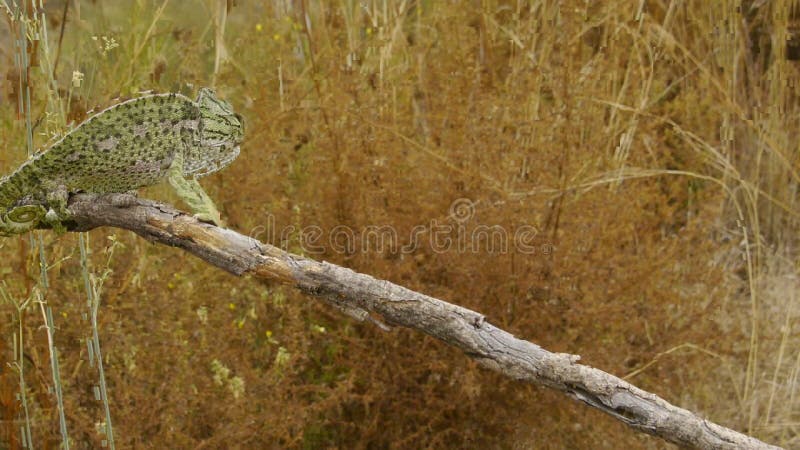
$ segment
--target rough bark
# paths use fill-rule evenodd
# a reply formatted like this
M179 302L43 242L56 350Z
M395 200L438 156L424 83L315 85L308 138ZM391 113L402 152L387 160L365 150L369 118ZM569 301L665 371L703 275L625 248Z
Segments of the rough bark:
M100 196L76 195L69 204L75 220L67 224L70 231L83 231L103 226L110 226L130 230L150 241L181 248L217 267L239 276L249 275L293 285L309 295L322 299L358 319L368 319L416 329L458 348L485 367L515 379L549 387L600 410L633 428L682 446L701 449L775 449L779 448L711 422L603 371L579 363L577 355L550 352L533 343L520 339L492 325L479 313L334 264L315 261L289 253L233 231L202 223L170 206L119 194Z

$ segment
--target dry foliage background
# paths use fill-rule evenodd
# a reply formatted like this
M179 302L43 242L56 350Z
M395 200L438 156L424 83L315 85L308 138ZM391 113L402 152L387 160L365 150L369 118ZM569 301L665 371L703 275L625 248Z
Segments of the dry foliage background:
M342 225L359 233L371 226L392 226L404 245L421 226L418 245L409 253L377 249L362 239L346 252L329 244L312 255L485 313L491 322L551 350L581 354L583 362L615 374L714 421L787 448L800 447L800 301L798 297L798 70L800 17L794 1L614 0L603 1L380 1L142 2L70 1L64 21L64 1L46 2L47 46L35 41L30 67L31 115L37 147L96 109L148 89L194 94L198 86L214 86L246 119L247 140L236 163L203 181L232 228L302 253L301 228L316 225L326 239ZM103 228L89 233L88 279L101 301L98 319L116 446L131 448L667 448L662 441L637 434L600 413L548 390L516 383L479 368L461 354L425 336L399 329L389 333L355 322L289 288L236 279L175 250L149 244L128 233ZM61 441L41 304L32 301L21 315L15 306L42 298L53 310L68 433L74 448L100 447L103 412L93 393L99 375L87 362L88 310L77 235L45 232L0 240L3 301L0 307L0 448L20 448L19 362L24 366L31 431L37 448L57 448ZM0 173L8 173L25 158L25 119L17 113L19 68L14 59L19 22L8 20L0 30L0 61L4 82L0 106ZM537 252L437 250L433 225L499 226L511 233L523 226L535 227ZM450 209L460 198L473 208L467 220L455 223ZM49 287L44 289L39 269L39 241L47 258ZM168 188L154 186L140 195L175 201ZM24 359L16 361L13 349L22 336Z

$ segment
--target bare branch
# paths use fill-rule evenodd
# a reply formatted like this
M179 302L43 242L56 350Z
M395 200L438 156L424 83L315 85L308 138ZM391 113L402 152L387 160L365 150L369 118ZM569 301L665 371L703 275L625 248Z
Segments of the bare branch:
M170 206L121 194L98 196L78 195L71 198L70 207L75 222L66 225L73 231L82 231L103 226L109 226L131 230L149 241L181 248L234 275L249 275L293 285L310 295L321 299L360 319L375 317L388 323L416 329L458 348L484 366L517 380L529 382L555 389L606 413L635 429L682 446L703 449L775 449L779 448L703 419L656 396L603 371L577 363L579 356L548 351L530 342L518 339L509 333L490 324L481 314L405 288L401 286L325 262L319 262L291 254L238 233L201 222Z

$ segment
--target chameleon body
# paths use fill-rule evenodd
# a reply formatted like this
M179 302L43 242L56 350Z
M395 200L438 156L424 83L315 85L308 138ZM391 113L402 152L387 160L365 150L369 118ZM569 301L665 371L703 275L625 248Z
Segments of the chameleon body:
M44 151L37 153L10 175L0 179L0 236L27 232L43 221L57 229L69 216L66 206L69 193L120 193L155 184L167 179L200 219L219 223L219 213L197 182L195 178L220 170L232 162L239 155L239 144L243 138L243 120L228 103L217 98L212 90L201 88L197 100L175 93L143 96L114 105L89 118Z

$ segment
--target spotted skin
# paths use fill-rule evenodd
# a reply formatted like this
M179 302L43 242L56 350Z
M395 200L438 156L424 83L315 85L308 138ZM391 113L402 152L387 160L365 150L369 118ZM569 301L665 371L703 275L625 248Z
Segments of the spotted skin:
M12 174L0 180L0 235L16 234L30 230L43 221L56 225L67 218L66 201L68 194L77 192L100 193L127 192L168 179L201 219L219 223L219 216L210 200L196 182L196 178L223 169L237 157L244 132L242 119L227 102L218 99L210 89L201 89L196 101L176 93L150 95L123 102L104 110L85 121L46 150L37 154L24 163Z

